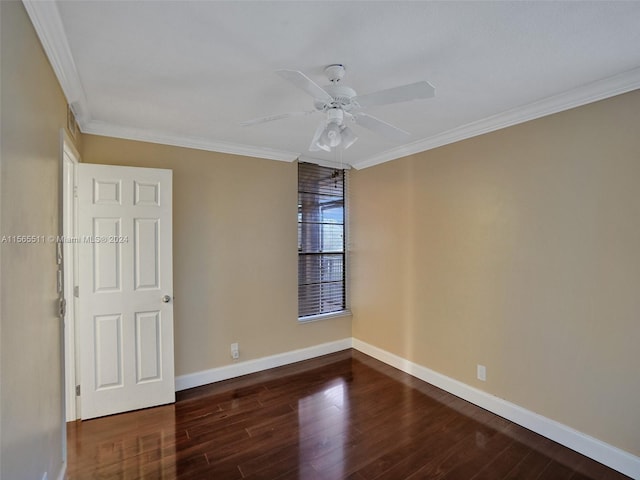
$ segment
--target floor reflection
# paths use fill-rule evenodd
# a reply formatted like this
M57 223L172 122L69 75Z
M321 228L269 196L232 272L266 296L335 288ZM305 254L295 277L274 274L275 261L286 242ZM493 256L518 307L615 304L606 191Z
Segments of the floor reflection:
M149 478L165 480L175 479L177 475L175 462L176 436L173 405L124 414L105 418L110 422L108 430L103 427L104 419L99 419L70 423L68 427L69 453L74 456L75 461L72 469L68 472L67 480L84 480L83 470L89 469L96 473L91 478L136 479ZM141 426L135 432L123 436L123 431L128 431L135 425ZM80 438L92 438L91 442L79 443ZM154 425L151 429L142 425ZM163 425L159 429L155 425Z
M299 478L313 478L318 471L325 473L331 472L332 478L343 478L345 465L345 446L348 436L349 423L347 418L348 412L348 400L344 379L336 379L321 390L298 400L299 444Z

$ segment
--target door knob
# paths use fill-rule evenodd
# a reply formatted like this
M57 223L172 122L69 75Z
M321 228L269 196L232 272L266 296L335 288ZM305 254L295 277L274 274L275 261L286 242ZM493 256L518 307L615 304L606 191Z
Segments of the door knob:
M162 302L165 303L169 303L171 300L171 296L167 295L164 295L162 298Z

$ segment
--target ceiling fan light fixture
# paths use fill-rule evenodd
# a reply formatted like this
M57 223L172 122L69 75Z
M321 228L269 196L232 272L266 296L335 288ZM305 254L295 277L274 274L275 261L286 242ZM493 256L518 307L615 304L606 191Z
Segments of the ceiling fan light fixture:
M344 149L346 149L353 145L358 138L349 127L344 126L341 130L342 144Z
M349 127L333 122L329 122L317 139L314 145L319 149L329 152L334 148L342 145L343 150L349 148L357 139L357 137Z
M311 151L315 151L322 150L329 152L331 151L331 147L326 143L324 141L322 137L320 137L316 142L314 145L317 148L310 148Z
M343 148L347 148L354 142L356 138L352 131L343 124L344 116L344 112L339 108L332 108L327 111L327 122L325 127L315 142L315 146L322 150L329 151L333 148L337 147L342 144Z
M316 146L323 150L327 151L331 151L331 149L336 147L342 143L342 136L340 126L339 124L333 122L329 122L326 126L319 137L316 142Z
M341 144L342 138L340 127L337 123L332 123L328 124L326 128L321 137L325 144L332 148Z

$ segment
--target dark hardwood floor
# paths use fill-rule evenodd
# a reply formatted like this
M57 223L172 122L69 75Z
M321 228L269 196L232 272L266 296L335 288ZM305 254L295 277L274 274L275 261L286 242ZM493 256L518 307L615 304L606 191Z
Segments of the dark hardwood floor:
M347 351L178 393L176 404L92 420L68 423L68 480L101 479L241 479L390 479L458 479L462 480L535 479L609 480L628 478L575 452L356 351Z

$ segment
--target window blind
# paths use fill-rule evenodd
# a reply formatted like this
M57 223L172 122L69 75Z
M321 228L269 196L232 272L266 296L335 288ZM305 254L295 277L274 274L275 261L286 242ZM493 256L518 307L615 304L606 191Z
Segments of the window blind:
M299 318L345 310L346 305L345 284L345 175L344 170L325 167L309 163L298 163L298 278Z

